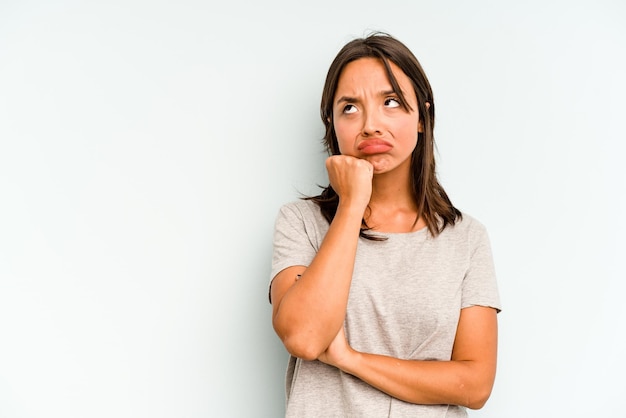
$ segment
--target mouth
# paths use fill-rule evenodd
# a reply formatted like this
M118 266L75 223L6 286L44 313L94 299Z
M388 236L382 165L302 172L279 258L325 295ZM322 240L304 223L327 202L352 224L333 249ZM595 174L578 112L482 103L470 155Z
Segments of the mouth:
M392 149L392 145L388 142L384 140L380 139L366 139L359 143L357 148L362 153L367 155L383 153L388 151Z

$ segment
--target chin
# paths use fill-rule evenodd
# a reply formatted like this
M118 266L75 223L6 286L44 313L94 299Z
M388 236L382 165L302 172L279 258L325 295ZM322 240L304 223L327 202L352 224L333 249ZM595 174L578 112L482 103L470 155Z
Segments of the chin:
M371 163L374 168L374 171L386 170L388 169L390 164L389 163L388 159L381 155L375 155L368 158L368 157L364 158L370 163Z
M381 172L385 171L385 166L380 164L374 163L372 163L374 173L376 174Z

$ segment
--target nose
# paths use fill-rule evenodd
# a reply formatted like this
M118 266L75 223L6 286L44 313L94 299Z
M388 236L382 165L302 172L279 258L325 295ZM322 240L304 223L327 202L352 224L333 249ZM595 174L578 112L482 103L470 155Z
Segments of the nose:
M379 113L376 109L369 109L364 113L363 117L362 136L373 136L380 135L382 132L381 121Z

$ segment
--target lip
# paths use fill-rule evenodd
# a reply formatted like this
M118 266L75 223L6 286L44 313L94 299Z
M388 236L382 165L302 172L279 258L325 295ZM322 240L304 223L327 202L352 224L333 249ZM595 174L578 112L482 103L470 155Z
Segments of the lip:
M358 144L358 150L365 154L375 154L387 152L393 148L391 144L385 140L379 139L366 139Z

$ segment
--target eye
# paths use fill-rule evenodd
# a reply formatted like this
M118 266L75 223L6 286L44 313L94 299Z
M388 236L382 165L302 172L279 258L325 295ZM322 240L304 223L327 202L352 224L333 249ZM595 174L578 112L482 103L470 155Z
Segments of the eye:
M344 106L343 111L344 114L349 114L354 113L358 110L357 109L354 105L350 104L346 104L348 105Z
M395 108L400 107L400 102L395 98L386 98L384 104L388 107Z

